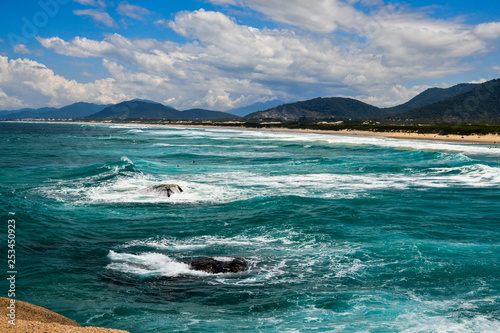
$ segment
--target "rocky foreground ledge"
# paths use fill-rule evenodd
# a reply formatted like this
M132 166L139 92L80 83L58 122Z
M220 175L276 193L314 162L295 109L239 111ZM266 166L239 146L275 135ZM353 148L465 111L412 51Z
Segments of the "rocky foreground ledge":
M47 332L60 333L128 333L127 331L95 327L83 327L76 322L52 311L46 309L29 303L15 300L15 326L9 323L10 318L7 315L11 312L7 307L11 304L9 298L0 297L0 312L2 317L0 321L0 332L16 332L43 333Z

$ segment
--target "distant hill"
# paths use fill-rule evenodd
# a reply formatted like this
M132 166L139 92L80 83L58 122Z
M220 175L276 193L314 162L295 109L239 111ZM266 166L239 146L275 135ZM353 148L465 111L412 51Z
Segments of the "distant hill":
M28 111L34 113L34 114L41 113L48 111L54 110L57 108L49 107L44 107L36 109L31 108L27 108L12 110L4 110L0 111L0 115L1 114L15 113Z
M239 118L239 117L233 114L226 112L214 111L202 109L189 109L191 110L180 111L180 115L181 119L191 120L202 119L222 119L235 118Z
M86 117L93 119L113 119L111 118L120 119L134 118L151 119L180 119L179 113L176 109L154 102L139 100L132 100L123 102L113 105L107 107L98 112Z
M295 121L302 117L313 119L335 118L342 119L369 120L377 120L400 114L445 100L470 91L480 85L463 83L449 88L430 88L416 96L406 103L390 108L379 108L354 99L348 98L333 97L329 98L317 98L310 100L293 103L285 104L270 108L264 111L252 113L246 116L247 119L278 119L286 121Z
M202 109L194 109L183 111L179 111L173 108L153 101L138 99L123 102L113 105L100 105L91 103L79 102L60 108L23 109L8 111L0 111L0 119L7 120L40 119L75 119L79 118L100 119L109 119L113 118L120 119L134 118L151 119L193 120L198 119L221 119L238 118L238 116L225 112L214 111Z
M125 119L129 118L144 119L159 119L182 120L209 119L217 119L236 118L237 116L224 112L214 111L202 109L192 109L184 111L179 111L171 107L155 102L135 99L137 100L128 101L107 107L100 111L88 117L94 119Z
M1 119L11 120L24 119L58 119L79 118L87 116L99 111L106 107L105 105L99 105L91 103L79 102L58 109L56 108L48 108L46 107L38 109L23 109L15 111L10 111L3 115L0 115Z
M91 103L79 102L54 110L45 112L39 115L45 118L57 118L55 119L64 118L80 118L85 117L100 111L108 105L100 105Z
M337 97L325 98L319 98L293 103L286 104L263 111L253 113L246 116L247 119L279 119L287 121L295 121L303 117L311 119L340 118L338 119L371 119L382 118L387 115L378 108L354 99Z
M358 121L374 120L394 122L448 123L453 122L484 123L500 123L499 107L500 103L499 91L500 79L496 79L482 84L459 84L449 88L430 88L403 104L389 108L379 108L351 98L335 97L323 98L319 97L314 99L285 104L281 101L275 100L264 103L256 103L246 107L231 110L227 112L214 111L203 109L193 109L182 111L153 101L138 99L123 102L113 105L101 105L81 102L72 104L61 108L22 109L9 111L0 111L0 119L7 120L38 119L66 119L70 118L107 119L158 119L181 120L229 119L244 115L244 120L272 119L282 121L296 121L302 119L314 120L331 119L343 120L350 119ZM246 114L257 109L258 111Z
M406 103L393 107L383 109L387 112L394 115L402 113L421 107L435 103L440 102L458 95L469 91L479 85L477 84L472 84L464 83L453 86L449 88L430 88L419 94Z
M424 123L447 123L451 122L470 123L500 123L500 79L496 79L477 85L471 90L440 102L417 108L390 118L396 120L409 120L418 121Z
M43 107L43 108L36 109L30 108L25 108L16 110L6 111L8 110L0 111L0 119L11 120L17 119L36 118L42 118L40 115L46 112L57 110L56 108L47 107Z
M5 114L0 116L0 119L7 120L12 120L29 119L38 118L39 116L35 112L27 110L23 111L9 112Z
M243 117L249 114L254 112L266 110L276 107L280 105L285 104L285 102L278 100L274 100L263 103L259 102L243 107L233 109L228 111L228 113L239 116Z

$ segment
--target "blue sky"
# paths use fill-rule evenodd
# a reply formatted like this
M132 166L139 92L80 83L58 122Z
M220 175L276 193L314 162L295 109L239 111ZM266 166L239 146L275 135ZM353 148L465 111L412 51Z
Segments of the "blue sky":
M0 109L15 109L25 107L62 106L79 101L102 103L114 103L135 98L151 99L180 109L200 107L216 110L225 110L279 98L288 102L318 97L340 96L353 97L378 106L392 106L406 101L427 88L434 86L445 87L464 82L479 82L500 77L500 6L497 0L447 1L416 0L403 2L390 0L190 0L183 1L27 0L20 2L11 1L1 4L0 17Z

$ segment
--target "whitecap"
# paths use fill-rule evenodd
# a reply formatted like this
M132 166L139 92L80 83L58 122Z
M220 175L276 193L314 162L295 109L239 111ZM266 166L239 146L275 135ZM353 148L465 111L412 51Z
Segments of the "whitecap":
M146 252L137 254L125 253L120 253L110 250L108 256L111 261L112 262L105 267L108 269L121 272L123 273L136 275L144 277L153 277L157 276L166 277L175 277L181 275L206 276L208 273L201 271L192 270L188 264L175 260L163 254L159 253Z

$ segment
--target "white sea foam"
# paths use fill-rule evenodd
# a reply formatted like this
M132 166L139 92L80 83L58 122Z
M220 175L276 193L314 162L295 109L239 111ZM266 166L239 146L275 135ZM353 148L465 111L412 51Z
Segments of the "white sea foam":
M213 259L224 262L230 262L236 259L233 257L218 256L214 256L216 257L213 257Z
M132 129L127 132L128 133L134 134L135 133L144 133L145 131L141 129L135 128L136 129Z
M108 257L112 262L106 266L106 268L124 273L142 276L154 276L173 277L181 275L185 275L206 276L208 273L201 271L192 270L188 264L174 260L164 254L147 252L138 254L124 253L118 253L110 249Z
M154 128L139 127L131 130L140 130L147 134L182 135L191 138L195 135L205 138L219 137L223 134L230 138L242 138L246 140L288 141L301 142L308 147L312 141L325 144L373 145L409 149L434 149L440 151L456 151L452 153L442 153L439 161L475 163L463 166L441 167L425 169L408 169L395 173L347 173L269 174L241 171L217 172L182 175L143 174L127 156L121 157L121 164L112 164L100 168L107 171L81 179L60 182L54 185L41 188L40 192L61 202L94 203L165 203L176 204L225 203L262 197L289 196L332 199L349 199L367 195L376 190L404 190L412 188L463 187L487 188L500 186L500 168L478 163L466 154L479 152L492 154L500 150L489 149L485 146L411 140L400 140L372 137L261 131L230 130L220 129L215 130ZM255 158L282 157L291 154L278 151L250 151L243 148L231 153L232 156ZM174 183L180 185L184 191L168 197L149 190L153 186L163 183ZM225 152L215 152L203 149L211 144L201 144L198 154L212 156L226 156ZM260 144L250 143L258 147L267 147ZM167 145L171 143L156 143L155 145ZM230 145L220 145L220 147L234 147Z
M228 238L212 236L203 236L182 240L173 238L169 238L138 240L133 240L122 245L123 248L138 247L138 246L147 247L158 250L183 251L205 249L211 247L218 247L223 246L235 248L250 247L258 246L260 249L263 245L272 243L291 244L290 236L277 237L263 236L250 237L243 235L239 235Z
M328 134L262 131L241 129L216 129L206 128L174 127L150 126L132 126L114 125L107 125L116 128L125 128L131 131L137 131L142 130L144 135L155 136L182 136L190 138L211 139L238 139L276 141L294 141L298 143L302 142L309 146L311 142L330 144L369 145L375 146L428 151L444 151L459 152L470 154L500 155L500 149L488 144L471 144L457 143L442 141L396 139L372 136L352 135L336 135Z
M311 142L331 144L368 145L374 146L427 151L445 151L458 152L470 154L500 155L500 148L491 148L492 145L478 144L470 144L446 142L426 140L414 140L396 139L379 137L348 135L339 135L306 133L280 132L245 130L240 130L218 129L217 131L204 129L193 129L188 133L191 135L195 133L201 137L209 138L213 138L215 134L226 134L226 137L241 138L252 140L291 141L304 143L309 146Z
M185 239L168 238L136 240L123 244L120 248L127 252L141 250L156 253L156 252L171 253L177 257L182 256L204 256L208 253L217 253L214 258L225 261L229 261L234 259L233 255L246 258L249 262L249 268L248 272L236 280L229 276L221 275L211 282L215 284L226 284L249 285L298 283L304 274L313 274L317 268L331 266L330 273L323 276L328 279L339 278L343 276L348 276L352 277L361 275L372 266L379 266L383 264L376 260L367 261L362 263L358 260L350 259L349 255L355 251L355 245L338 245L318 243L314 236L308 235L303 235L292 230L276 234L268 233L264 236L253 236L239 235L231 237L202 236ZM295 272L290 276L291 271Z
M412 188L434 188L457 187L488 188L500 186L500 168L483 164L472 164L463 166L431 168L417 171L409 170L399 173L377 173L355 174L321 173L304 174L270 175L248 172L224 172L192 175L156 176L135 172L122 172L127 165L116 165L106 174L100 174L83 179L64 182L40 189L43 194L63 202L92 203L159 203L182 204L209 203L224 203L261 197L293 196L316 198L355 198L361 195L366 195L375 190L404 190ZM161 183L176 183L183 189L183 193L177 193L169 197L160 195L150 188ZM98 180L107 175L117 175L106 181ZM121 159L128 163L132 163L127 157Z
M120 203L160 203L181 204L204 203L219 203L230 202L248 197L238 189L222 185L215 185L198 182L191 182L178 179L173 179L169 177L154 177L150 175L138 174L131 176L118 176L108 181L98 182L91 186L85 186L82 184L92 182L95 176L76 182L75 181L68 183L63 182L57 185L42 188L40 191L46 195L60 201L65 202L69 201L83 204ZM157 185L162 183L174 183L179 185L183 189L183 193L176 193L169 197L151 189L152 186ZM119 167L115 167L114 173L118 172Z
M409 314L398 317L395 324L401 328L397 330L406 333L429 332L471 332L494 333L498 333L500 326L500 321L489 318L485 316L476 316L472 318L464 318L459 320L442 316L430 316L423 314L411 313Z
M162 179L158 179L141 177L136 177L131 179L127 178L117 179L111 183L103 186L98 186L86 191L86 199L93 203L104 203L108 202L123 203L164 203L179 204L223 202L229 202L237 199L239 196L238 192L221 186L216 186L208 184L198 183L166 178ZM160 183L173 183L177 184L183 189L183 193L176 193L169 197L164 195L159 195L157 192L150 190L151 187Z

